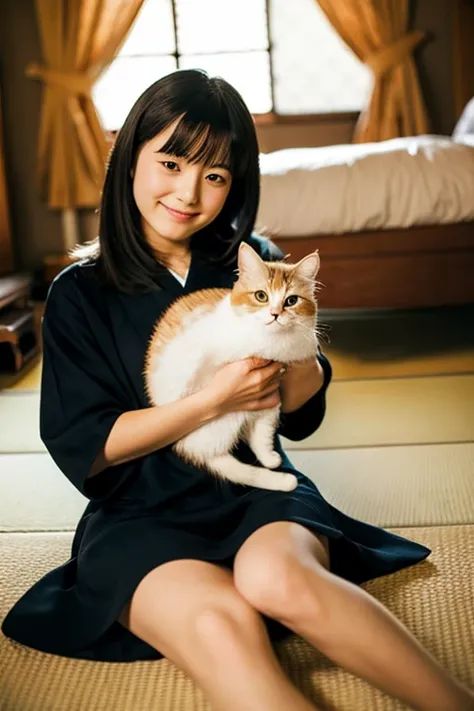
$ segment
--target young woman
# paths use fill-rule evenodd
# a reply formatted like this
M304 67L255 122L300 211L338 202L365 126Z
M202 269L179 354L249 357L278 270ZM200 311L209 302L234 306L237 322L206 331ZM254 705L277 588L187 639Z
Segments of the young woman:
M109 162L101 204L99 238L80 253L85 258L62 271L50 288L43 322L44 356L41 401L41 436L55 462L78 490L90 500L78 525L69 561L40 579L16 604L3 622L3 633L25 645L63 656L108 661L169 658L197 682L216 711L308 711L315 708L290 682L278 663L270 642L295 631L337 663L420 711L468 711L474 709L473 695L451 678L389 611L357 585L423 560L431 552L425 547L343 514L325 501L312 481L294 468L278 442L286 470L297 475L300 485L292 492L267 491L220 480L181 461L169 445L202 424L231 411L273 408L281 396L283 414L279 433L296 441L314 432L323 419L331 368L325 357L282 375L279 364L250 359L224 366L206 388L171 404L150 408L144 391L143 364L148 340L157 317L181 294L210 287L232 287L239 243L246 240L267 262L284 256L271 242L252 234L259 197L258 147L252 119L239 94L227 82L198 71L179 71L153 84L135 104L118 136ZM251 450L241 444L236 456L253 461Z

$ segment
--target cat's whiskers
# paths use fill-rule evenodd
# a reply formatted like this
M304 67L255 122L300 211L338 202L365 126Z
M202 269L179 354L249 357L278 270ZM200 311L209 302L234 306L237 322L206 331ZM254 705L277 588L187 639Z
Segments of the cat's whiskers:
M329 345L330 341L328 334L324 331L316 331L318 342L323 342L327 345Z
M309 342L314 342L317 338L317 330L312 327L307 326L303 323L297 323L296 326L302 333L304 339L305 339Z

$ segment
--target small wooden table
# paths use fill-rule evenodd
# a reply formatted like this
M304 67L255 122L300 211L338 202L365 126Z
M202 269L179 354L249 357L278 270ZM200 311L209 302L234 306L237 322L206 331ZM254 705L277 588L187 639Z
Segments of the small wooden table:
M29 360L39 352L39 346L34 317L34 309L29 303L29 296L31 285L31 276L24 274L15 274L15 275L0 277L0 370L7 371L19 372Z

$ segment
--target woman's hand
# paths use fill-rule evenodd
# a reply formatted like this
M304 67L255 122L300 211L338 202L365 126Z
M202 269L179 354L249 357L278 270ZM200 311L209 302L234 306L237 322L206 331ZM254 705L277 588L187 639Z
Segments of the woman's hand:
M280 402L279 386L285 370L282 363L255 357L252 357L222 366L205 389L210 401L210 405L220 415L235 411L251 411L267 409L277 406Z

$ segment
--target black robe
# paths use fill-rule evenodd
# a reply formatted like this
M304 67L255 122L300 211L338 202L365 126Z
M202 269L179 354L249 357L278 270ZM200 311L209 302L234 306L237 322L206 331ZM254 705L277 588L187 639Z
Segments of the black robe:
M212 287L231 287L236 278L234 269L212 266L198 249L193 249L189 274L184 288L171 273L157 270L161 291L132 296L98 285L94 264L79 263L68 267L54 280L48 295L43 323L44 357L41 390L40 430L42 439L61 472L90 500L77 526L69 560L40 579L16 603L3 622L2 629L7 636L27 646L62 656L107 661L128 661L161 658L161 654L120 625L116 619L142 578L155 567L170 560L188 558L212 562L231 568L238 549L255 530L269 522L284 520L297 522L328 537L332 572L357 584L398 570L428 557L429 548L343 514L324 500L313 482L293 466L276 436L276 447L283 457L283 470L297 474L299 485L293 492L269 491L223 481L184 462L168 446L130 462L111 467L90 479L86 476L117 418L124 412L150 406L145 393L143 371L145 350L157 317L181 294ZM278 432L291 440L302 440L317 429L325 414L325 393L331 378L331 366L322 353L318 355L325 375L323 388L295 413L283 415ZM266 261L283 257L277 246L257 236L248 240ZM272 640L280 639L290 631L264 616ZM259 463L246 445L240 444L234 453L244 462Z

